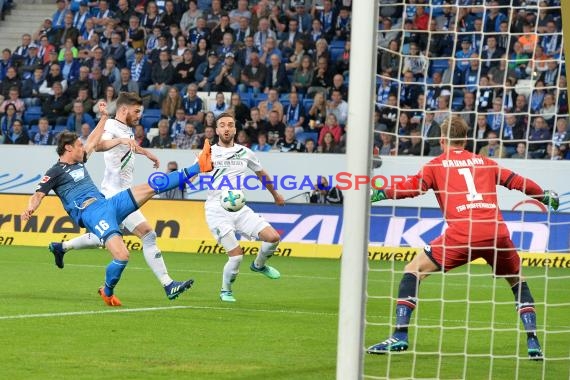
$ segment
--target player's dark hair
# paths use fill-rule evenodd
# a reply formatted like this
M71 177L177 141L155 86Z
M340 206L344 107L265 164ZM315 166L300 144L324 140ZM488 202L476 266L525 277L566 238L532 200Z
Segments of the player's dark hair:
M142 98L137 94L133 92L120 92L116 102L116 107L118 108L122 106L131 106L135 105L142 106L143 104Z
M459 146L464 146L466 142L469 127L466 122L462 117L454 115L445 119L442 123L440 127L441 131L441 136L447 139L450 145Z
M57 141L58 141L56 151L58 155L58 156L62 156L65 152L65 146L68 145L73 145L78 138L78 136L75 132L63 131L56 137Z

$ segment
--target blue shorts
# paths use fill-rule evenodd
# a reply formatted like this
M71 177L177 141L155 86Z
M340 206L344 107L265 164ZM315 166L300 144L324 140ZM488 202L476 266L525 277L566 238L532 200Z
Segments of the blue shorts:
M116 234L122 235L119 226L126 217L139 208L134 198L130 189L126 189L107 199L99 199L87 207L81 214L81 220L88 231L92 232L96 235L105 243L108 238Z

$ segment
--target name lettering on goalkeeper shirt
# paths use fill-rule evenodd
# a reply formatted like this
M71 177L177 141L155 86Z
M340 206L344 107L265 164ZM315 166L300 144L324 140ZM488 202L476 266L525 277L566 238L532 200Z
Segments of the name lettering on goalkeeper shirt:
M483 165L485 164L483 159L479 158L471 158L473 159L459 160L442 160L442 166L447 168L448 167L465 167L479 165Z

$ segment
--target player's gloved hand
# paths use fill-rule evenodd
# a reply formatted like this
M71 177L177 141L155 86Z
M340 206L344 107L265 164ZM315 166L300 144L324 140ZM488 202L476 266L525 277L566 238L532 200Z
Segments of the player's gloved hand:
M551 190L545 190L543 198L541 200L542 203L550 207L554 210L556 211L559 207L559 197L557 193Z
M387 199L386 195L384 191L385 190L380 190L372 189L371 194L371 201L372 203L380 201Z

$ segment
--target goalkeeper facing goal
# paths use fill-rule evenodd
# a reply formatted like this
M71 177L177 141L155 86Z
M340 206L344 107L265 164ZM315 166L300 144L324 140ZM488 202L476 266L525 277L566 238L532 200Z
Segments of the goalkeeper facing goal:
M480 258L484 259L493 269L495 275L506 279L514 295L517 309L527 335L528 357L533 360L543 360L543 353L536 332L536 316L533 297L525 279L521 274L520 260L497 203L497 184L512 190L518 190L556 210L559 205L558 195L554 191L544 190L532 180L521 176L489 159L470 152L464 149L467 139L468 126L462 117L454 116L445 119L441 126L440 146L443 152L423 166L418 174L391 188L373 191L370 201L375 202L387 199L399 199L417 196L433 189L448 226L444 233L433 241L406 266L399 287L396 309L395 330L389 338L368 348L367 354L382 354L392 351L406 351L409 345L408 330L410 318L417 304L419 283L432 273L438 271L446 272Z

